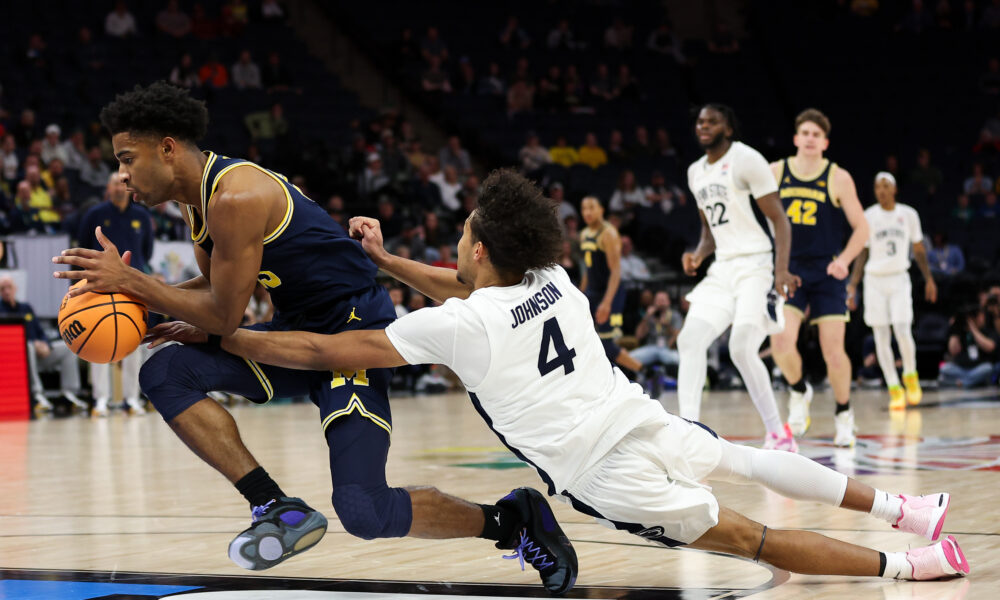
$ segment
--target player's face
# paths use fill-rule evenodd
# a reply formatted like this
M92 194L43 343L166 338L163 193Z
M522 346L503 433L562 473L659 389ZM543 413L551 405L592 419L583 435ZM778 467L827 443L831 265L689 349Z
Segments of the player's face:
M164 148L163 140L147 136L136 136L126 132L113 135L112 142L115 155L119 161L119 176L129 192L133 192L135 200L149 206L160 204L170 199L167 194L172 180L172 170L163 157L173 148Z
M800 154L807 155L820 155L828 148L829 142L824 131L818 125L808 120L800 125L793 139L794 143Z
M585 223L589 226L599 224L603 217L603 209L600 204L600 203L592 198L585 198L581 204L581 213Z
M885 179L881 179L875 182L874 190L876 197L879 203L883 205L893 201L895 199L896 191L896 186Z
M457 244L457 255L456 259L457 267L457 278L459 282L466 284L473 282L475 279L473 269L475 264L472 255L472 236L469 221L472 217L472 214L465 222L463 228L463 234Z
M708 149L717 147L724 141L726 137L732 135L732 131L728 125L725 118L719 111L709 108L703 108L697 117L695 131L698 142L703 149Z

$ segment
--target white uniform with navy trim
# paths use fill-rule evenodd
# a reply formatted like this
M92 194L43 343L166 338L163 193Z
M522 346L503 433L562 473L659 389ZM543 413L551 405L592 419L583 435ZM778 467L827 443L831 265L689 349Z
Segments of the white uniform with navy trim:
M913 323L912 286L908 271L910 266L910 252L913 245L923 240L919 215L916 210L906 204L896 203L893 210L887 212L878 203L864 210L870 233L868 242L869 256L864 268L864 321L869 326L886 326L896 323Z
M550 492L573 498L578 509L635 532L662 529L662 536L685 543L693 541L717 522L718 505L708 488L699 484L719 464L721 443L704 429L668 413L609 362L593 325L586 296L577 289L561 267L530 271L519 285L478 289L467 300L451 299L439 307L422 309L401 317L386 329L387 336L402 357L412 364L437 363L451 367L467 387L478 411L512 452L533 465L550 486Z
M715 261L709 268L707 275L686 297L697 317L712 324L719 335L731 324L754 324L766 329L767 294L773 286L773 259L771 238L756 218L752 205L753 200L777 191L778 187L766 159L755 149L737 141L732 143L727 152L712 164L705 155L689 166L688 184L711 229L715 244Z

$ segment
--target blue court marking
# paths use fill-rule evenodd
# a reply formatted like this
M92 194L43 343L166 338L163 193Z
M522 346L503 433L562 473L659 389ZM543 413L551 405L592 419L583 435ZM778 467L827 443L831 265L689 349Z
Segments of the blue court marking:
M158 598L164 595L199 589L200 587L183 586L85 582L69 581L7 580L0 580L0 600L86 600L114 595L145 596Z

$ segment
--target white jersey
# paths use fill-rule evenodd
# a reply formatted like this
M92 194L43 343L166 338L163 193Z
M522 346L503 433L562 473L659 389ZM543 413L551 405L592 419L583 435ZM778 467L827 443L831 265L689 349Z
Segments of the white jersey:
M716 245L715 255L719 260L736 256L770 252L772 248L771 238L758 221L752 209L751 197L758 198L777 191L778 187L768 163L758 151L740 142L732 142L728 151L714 163L708 163L707 156L703 156L688 168L688 184L711 229Z
M640 424L663 417L666 410L610 363L593 325L587 297L574 286L561 266L529 271L521 283L507 287L489 287L474 291L468 299L450 299L441 306L414 311L391 324L386 330L389 340L409 364L438 363L452 368L465 385L478 412L506 446L537 469L554 494L566 490L587 468L597 463L614 446Z
M906 204L896 203L893 210L887 211L877 204L865 210L865 216L869 225L869 239L866 245L869 250L869 256L864 271L866 275L889 275L907 272L910 266L910 250L913 244L921 242L923 238L919 216L916 210Z

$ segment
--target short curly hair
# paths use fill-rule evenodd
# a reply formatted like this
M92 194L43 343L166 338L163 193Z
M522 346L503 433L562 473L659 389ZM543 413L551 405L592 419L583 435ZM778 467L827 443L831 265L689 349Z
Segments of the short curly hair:
M144 135L153 135L161 137L172 137L181 141L195 143L206 135L208 123L208 112L204 102L191 97L187 90L163 81L157 81L145 87L138 85L132 90L118 95L113 101L103 108L100 114L100 120L112 135L123 132Z
M499 169L494 171L483 181L477 207L470 221L470 227L473 238L483 243L489 253L491 264L502 274L509 276L521 276L528 270L547 267L556 264L562 251L563 235L552 201L545 196L537 185L512 169Z

